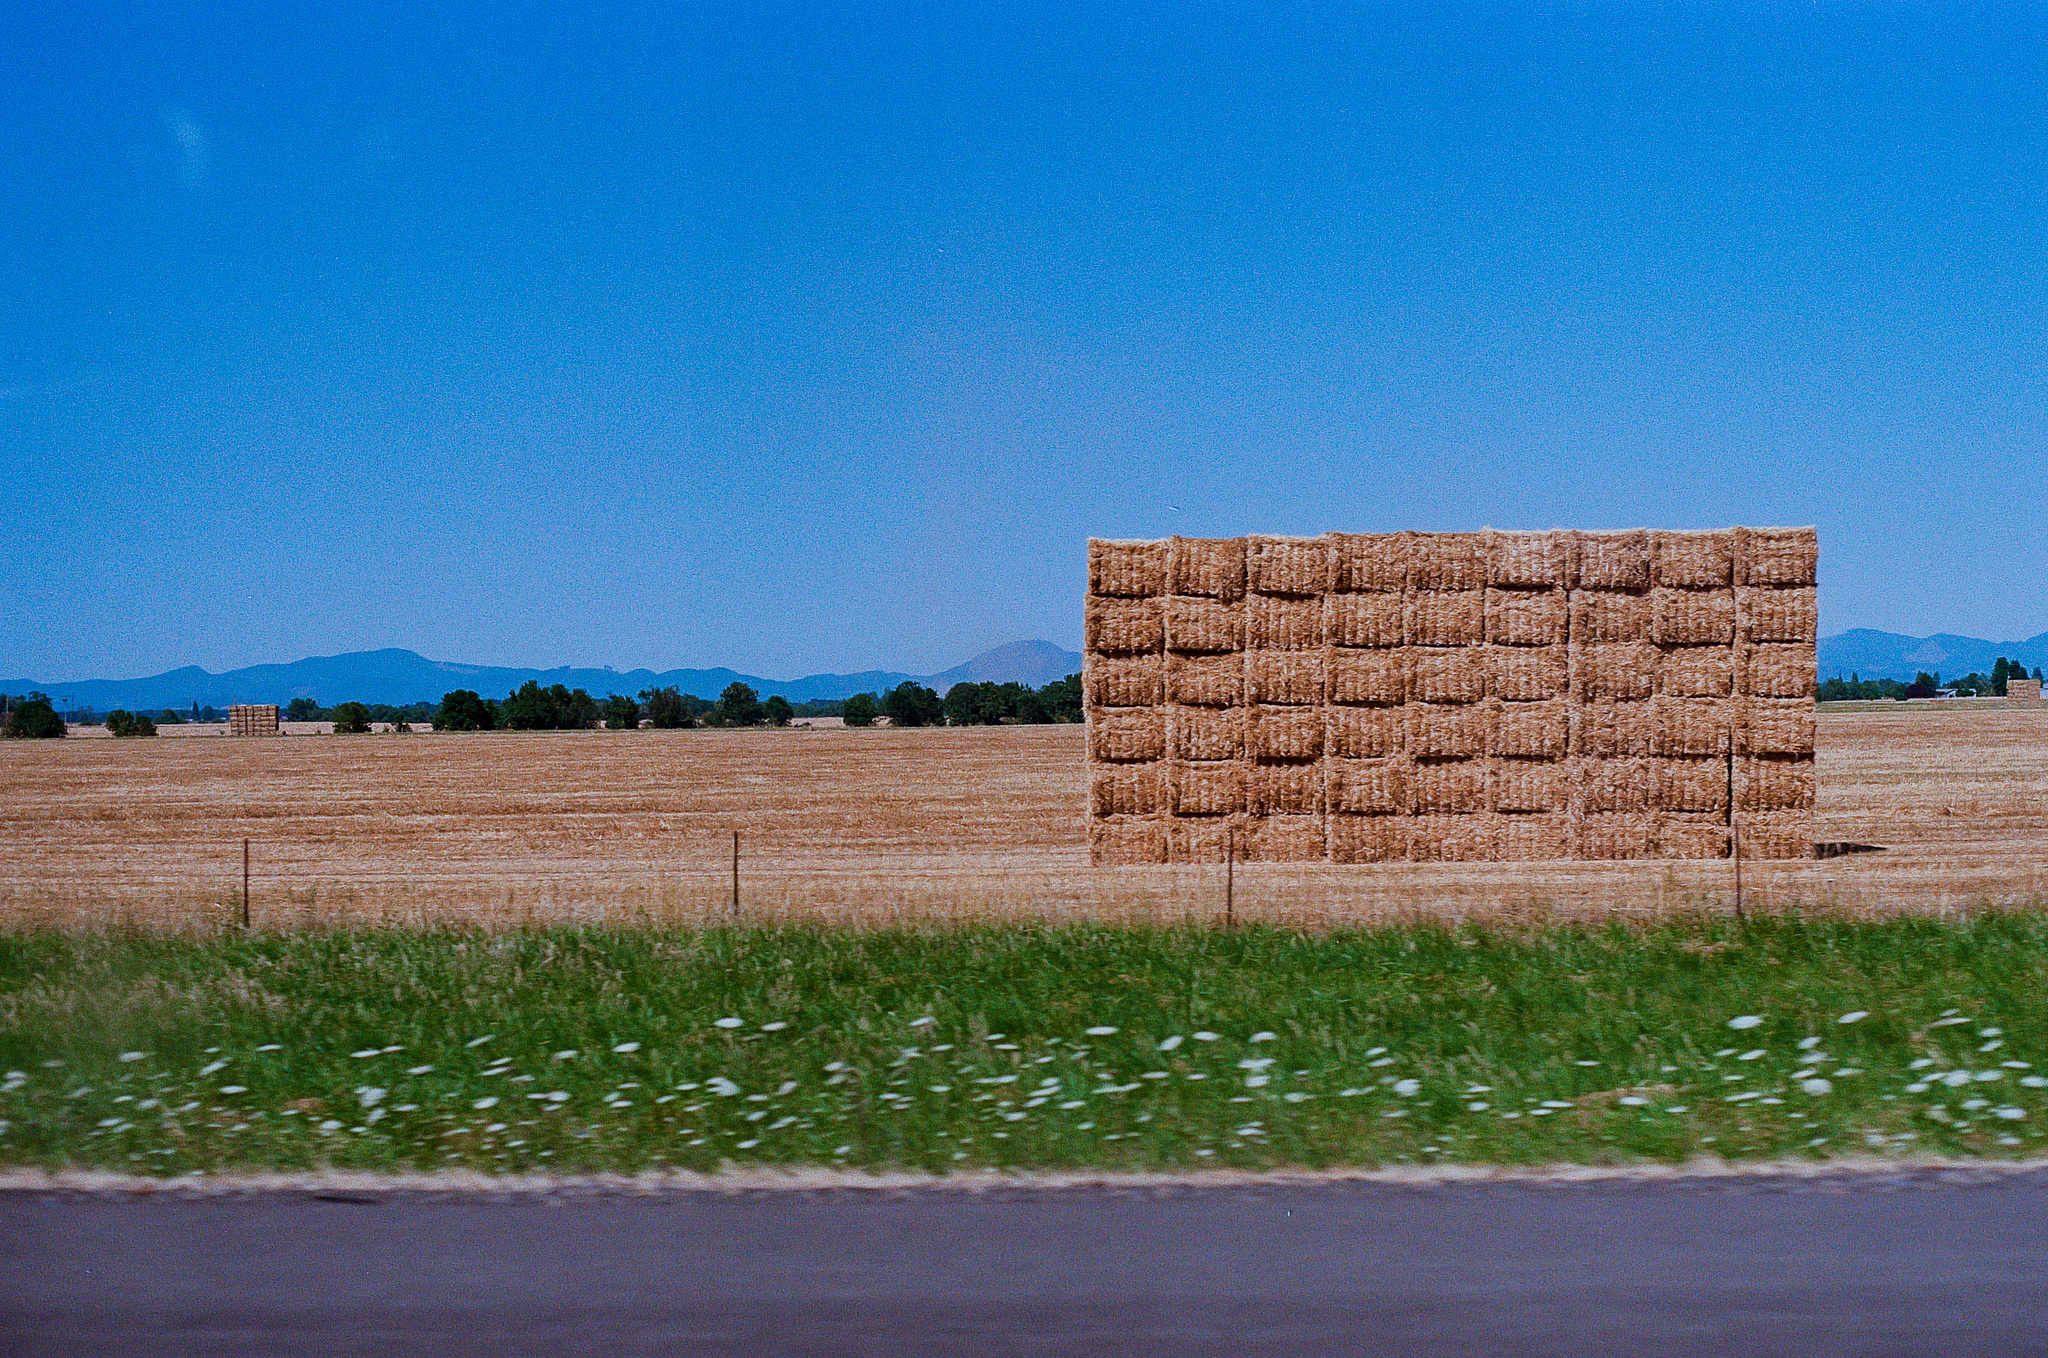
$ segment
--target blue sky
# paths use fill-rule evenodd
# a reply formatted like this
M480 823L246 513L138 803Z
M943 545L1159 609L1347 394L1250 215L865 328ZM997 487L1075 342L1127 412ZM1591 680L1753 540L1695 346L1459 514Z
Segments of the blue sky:
M1919 5L1019 6L522 7L19 7L0 19L0 441L11 491L0 503L11 594L0 671L52 679L237 665L390 644L475 663L933 671L1012 638L1077 644L1086 536L1815 522L1823 540L1823 625L2017 638L2046 630L2043 289L2048 119L2043 12Z

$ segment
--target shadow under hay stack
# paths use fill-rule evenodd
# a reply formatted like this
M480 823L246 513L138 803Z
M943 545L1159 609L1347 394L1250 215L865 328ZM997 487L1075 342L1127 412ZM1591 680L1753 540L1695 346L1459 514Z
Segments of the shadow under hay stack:
M1399 533L1090 543L1086 673L1092 852L1095 863L1223 862L1231 839L1245 860L1347 862L1728 857L1738 821L1744 857L1806 857L1813 851L1816 534L1812 528L1710 531Z

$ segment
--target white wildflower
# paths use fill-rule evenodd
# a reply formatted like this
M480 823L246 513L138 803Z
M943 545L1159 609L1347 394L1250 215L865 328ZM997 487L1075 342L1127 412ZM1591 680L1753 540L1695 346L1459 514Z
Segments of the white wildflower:
M641 1044L635 1040L614 1045L611 1049L614 1053L629 1054L636 1052L640 1049Z
M711 1092L721 1097L731 1097L741 1093L740 1086L723 1076L714 1076L705 1082Z
M1753 1061L1761 1058L1767 1054L1764 1049L1754 1049L1740 1054L1736 1059L1745 1062Z
M123 1063L130 1063L143 1060L149 1054L141 1051L131 1051L119 1054L118 1060Z
M220 1087L220 1092L224 1094L236 1094L247 1092L246 1086L238 1085L227 1085Z
M1168 1037L1158 1044L1157 1050L1164 1052L1170 1052L1179 1048L1185 1039L1180 1035L1176 1034Z
M1837 1019L1837 1023L1844 1025L1856 1023L1869 1016L1869 1011L1857 1010L1843 1014Z
M1803 1080L1799 1083L1802 1091L1808 1094L1817 1096L1832 1092L1834 1087L1831 1081L1825 1078L1816 1077Z
M1220 1039L1220 1035L1211 1031L1204 1030L1195 1032L1192 1036L1195 1040L1203 1042L1214 1042Z
M201 1068L197 1074L202 1078L213 1074L227 1066L228 1061L224 1059L218 1059Z
M1761 1025L1763 1021L1760 1016L1752 1015L1743 1015L1729 1020L1727 1026L1736 1030L1745 1030L1754 1028Z
M732 1030L743 1026L743 1020L737 1017L728 1016L715 1020L713 1026L722 1029Z
M357 1092L360 1105L364 1108L373 1108L385 1098L387 1093L386 1089L375 1087L358 1087Z
M1260 1031L1252 1035L1249 1040L1252 1043L1268 1042L1277 1040L1277 1035L1271 1031Z
M1417 1093L1421 1088L1420 1080L1413 1078L1405 1078L1393 1084L1393 1089L1396 1094L1403 1097L1408 1097Z
M1084 1032L1090 1036L1106 1036L1113 1035L1120 1030L1114 1026L1098 1025L1086 1028Z
M349 1054L355 1059L366 1059L375 1057L382 1054L381 1049L371 1048L353 1051Z

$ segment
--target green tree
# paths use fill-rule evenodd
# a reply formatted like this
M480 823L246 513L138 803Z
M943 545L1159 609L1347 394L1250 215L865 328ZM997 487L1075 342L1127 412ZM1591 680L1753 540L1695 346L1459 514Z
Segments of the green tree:
M0 700L0 707L5 709L4 718L0 718L0 738L63 738L66 734L66 725L45 694L38 692L10 700Z
M762 719L762 708L757 691L745 684L735 681L722 692L718 703L719 715L728 724L736 726L748 726L756 724Z
M891 690L882 700L882 706L892 725L920 727L932 724L940 720L944 715L943 701L934 690L907 679Z
M1044 686L1038 690L1038 696L1045 709L1049 722L1073 723L1083 721L1082 689L1082 676L1076 673Z
M105 724L110 736L118 738L151 737L156 736L156 726L147 715L132 713L124 709L116 709L108 713Z
M176 725L187 724L187 719L175 709L165 708L156 719L157 723L161 725Z
M322 710L317 700L309 697L298 697L290 700L282 714L284 720L297 722L322 720Z
M371 729L369 708L365 704L350 701L341 703L332 708L330 714L334 722L334 734L367 734Z
M454 690L445 694L439 706L432 715L432 725L434 730L457 731L492 730L495 725L495 715L492 709L474 690Z
M611 730L624 730L637 729L641 718L640 705L632 698L614 693L608 695L603 704L604 726Z
M676 688L672 686L643 691L639 696L651 725L658 729L685 729L693 724L688 699Z
M874 695L867 693L860 693L851 696L844 702L841 715L845 726L861 728L868 727L880 713L879 706Z
M786 727L794 714L791 704L781 695L771 695L761 706L762 718L770 725L776 727Z

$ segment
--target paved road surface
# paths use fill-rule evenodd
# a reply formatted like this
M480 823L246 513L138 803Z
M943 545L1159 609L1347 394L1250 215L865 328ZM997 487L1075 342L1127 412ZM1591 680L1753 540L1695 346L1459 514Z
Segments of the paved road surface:
M348 1203L299 1194L179 1199L0 1194L0 1355L350 1354L1045 1355L1750 1355L2048 1354L2048 1175L1972 1184L1926 1175L1830 1186L1754 1180L1556 1186L1499 1184L1418 1190L1366 1185L1143 1191L851 1192L489 1199L416 1193Z

